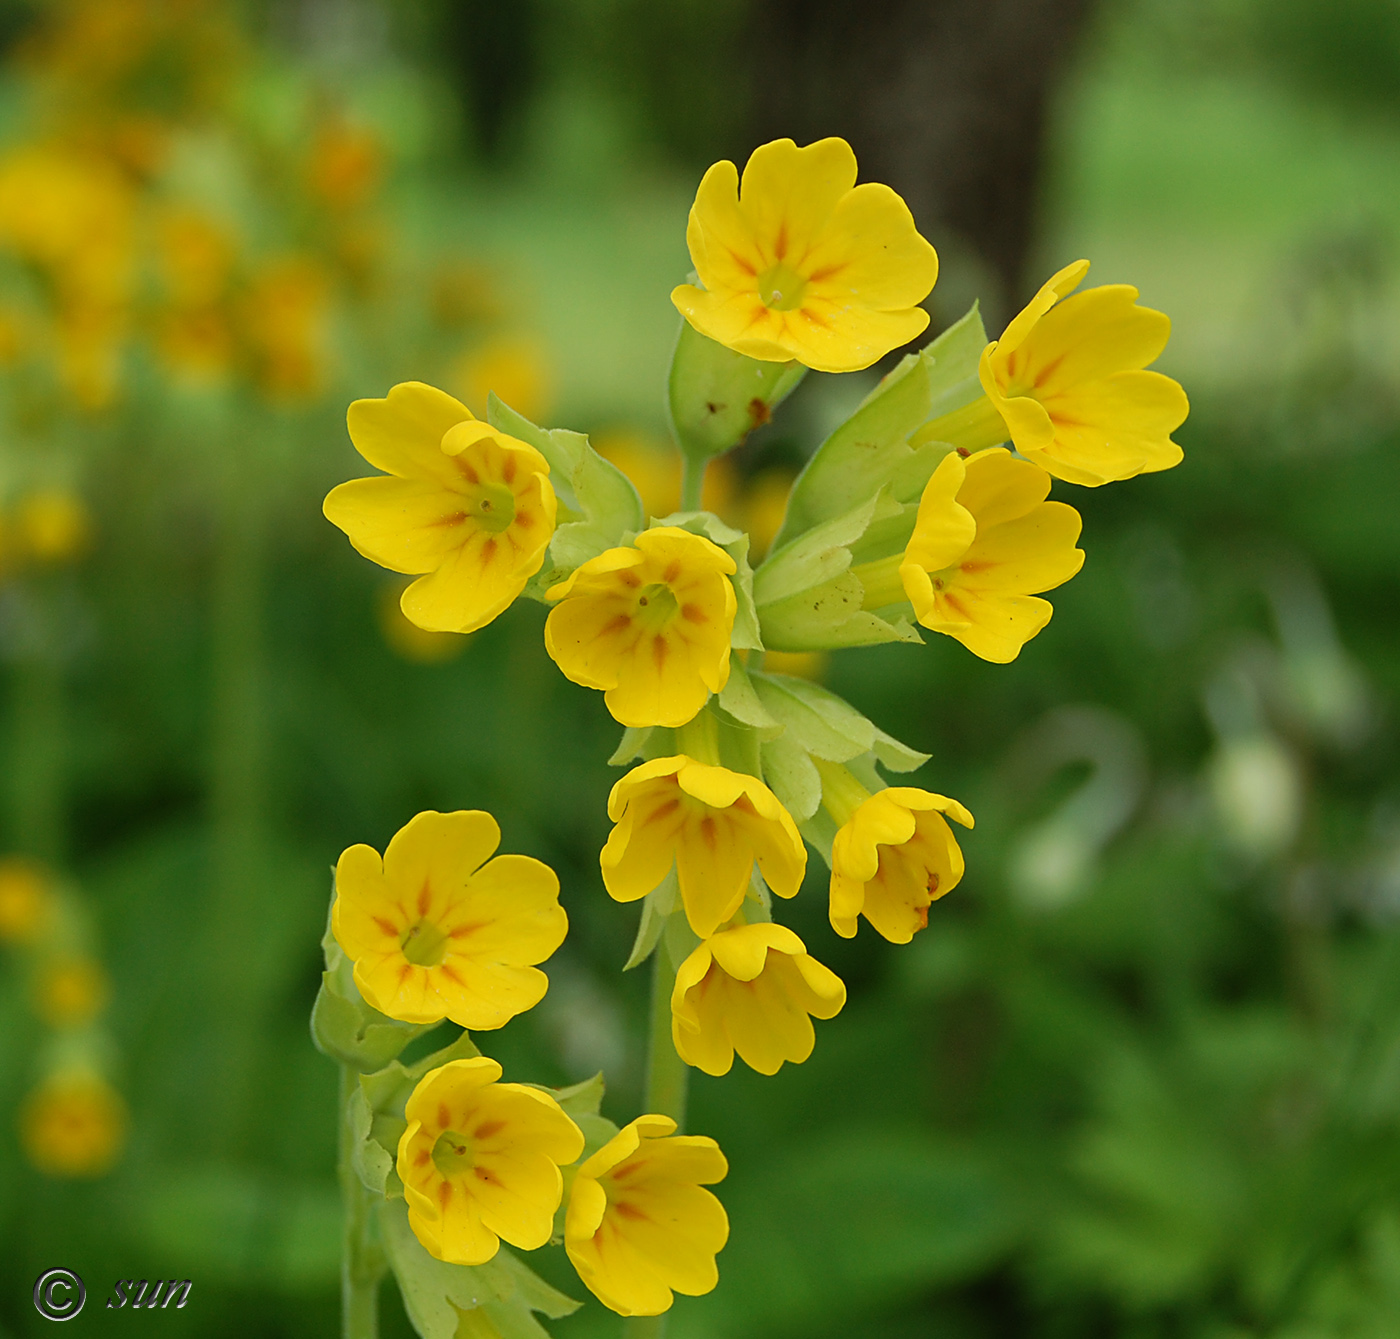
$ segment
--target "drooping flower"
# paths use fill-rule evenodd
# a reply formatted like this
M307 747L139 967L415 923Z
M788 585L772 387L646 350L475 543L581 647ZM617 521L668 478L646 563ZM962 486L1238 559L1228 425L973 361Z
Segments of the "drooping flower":
M404 591L402 607L409 620L430 631L469 632L488 624L511 603L542 564L555 527L556 498L548 479L549 465L536 449L479 421L454 398L423 383L409 382L395 386L384 400L357 400L347 413L350 435L361 455L387 475L337 485L326 498L323 510L363 555L391 570L421 577Z
M835 974L807 954L802 940L791 930L769 922L728 928L701 943L679 968L672 997L672 1034L677 1053L688 1063L716 1076L729 1073L736 1050L748 1065L762 1074L775 1074L786 1060L799 1064L810 1056L816 1040L810 1016L832 1019L845 1004L846 988Z
M354 981L367 1002L385 1015L410 1023L432 1023L447 1018L471 1030L493 1030L538 1003L548 989L548 977L534 965L547 959L564 940L569 922L558 901L559 882L551 868L528 856L508 854L490 858L500 842L500 828L484 811L426 812L419 814L391 839L383 858L367 844L348 847L337 864L332 933L354 965Z
M564 1186L560 1167L574 1162L584 1150L584 1134L552 1097L537 1088L498 1082L503 1070L495 1060L480 1057L453 1061L427 1073L405 1104L408 1124L398 1144L397 1169L404 1186L410 1226L421 1244L438 1260L477 1266L495 1257L502 1239L520 1249L533 1250L548 1243Z
M1081 530L1080 516L1070 505L1046 501L1051 477L1036 465L1015 458L1004 448L990 448L966 458L951 452L938 466L923 493L913 535L898 566L898 577L921 625L955 638L980 658L997 663L1011 662L1052 617L1052 605L1036 596L1069 580L1082 566L1085 554L1075 546ZM882 597L867 595L867 605Z
M735 914L745 897L755 860L770 890L782 897L795 897L805 872L806 849L790 815L765 784L753 777L679 755L641 763L615 784L609 798L609 816L615 824L599 858L606 889L617 902L642 899L660 884L674 865L689 924L704 939Z
M786 138L755 149L740 178L734 163L722 160L705 172L690 214L686 240L702 287L685 284L673 290L672 301L697 331L738 352L763 361L796 361L819 371L844 372L862 369L923 332L930 318L918 305L933 288L939 268L935 249L919 234L905 202L887 186L869 182L856 187L857 163L850 146L841 138L827 138L802 148Z
M28 1159L38 1170L50 1176L80 1178L101 1176L111 1168L124 1146L127 1123L127 1108L119 1093L100 1075L85 1068L55 1073L43 1081L25 1100L20 1119L21 1140Z
M834 804L826 782L831 769L823 767L824 801L842 824L832 847L829 917L835 932L847 938L855 936L858 916L864 915L877 932L892 943L906 943L927 924L928 905L953 889L964 875L964 858L944 815L969 828L975 823L971 814L957 801L913 787L889 787L854 805L842 796Z
M623 725L677 727L689 721L728 681L731 635L738 602L729 578L737 571L733 558L709 539L669 525L641 532L632 546L610 549L585 563L547 593L557 603L546 623L544 645L569 680L601 690L610 713Z
M1082 259L1056 273L983 353L978 370L984 391L1003 419L1017 450L1061 480L1091 486L1171 468L1184 456L1170 435L1186 418L1190 407L1180 384L1165 375L1144 369L1160 355L1170 335L1170 319L1162 313L1136 305L1139 290L1126 284L1100 286L1068 297L1086 274L1090 264Z
M719 1279L714 1257L728 1240L728 1220L720 1201L703 1187L721 1181L729 1166L715 1141L707 1136L675 1136L676 1121L655 1114L639 1116L584 1162L574 1179L565 1221L565 1248L582 1281L605 1305L622 1316L661 1314L672 1306L675 1291L696 1297L712 1290Z

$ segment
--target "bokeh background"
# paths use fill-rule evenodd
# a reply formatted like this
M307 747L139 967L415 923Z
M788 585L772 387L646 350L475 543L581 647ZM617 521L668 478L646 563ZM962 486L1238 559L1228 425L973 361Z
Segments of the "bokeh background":
M732 1161L721 1288L674 1311L676 1339L1389 1339L1400 1332L1400 521L1400 7L1390 0L272 0L5 0L0 18L0 1334L47 1333L29 1298L36 1274L62 1264L88 1280L83 1332L298 1336L336 1333L335 1070L308 1042L332 862L350 842L382 843L420 808L486 807L501 818L506 844L556 866L573 926L544 1003L488 1040L510 1077L560 1083L606 1070L610 1116L636 1114L646 973L621 974L636 912L609 903L597 872L616 726L543 655L540 607L522 604L470 639L420 635L395 613L396 581L356 556L318 512L327 487L363 471L343 432L344 405L409 377L436 382L481 410L488 387L534 419L592 432L663 513L679 488L661 410L690 196L704 166L775 136L850 138L866 176L899 188L942 255L935 330L980 296L992 333L1053 269L1082 255L1175 319L1164 368L1192 395L1181 468L1072 497L1085 515L1085 571L1055 596L1056 618L1011 667L980 663L950 640L845 653L803 666L934 760L915 779L974 810L966 879L908 948L830 934L820 868L784 917L850 985L850 1002L803 1066L694 1081L692 1128L716 1135ZM791 472L874 381L812 374L792 402L715 474L710 501L728 517L771 535ZM133 1322L100 1309L112 1279L192 1278L191 1305ZM563 1339L613 1335L618 1322L595 1303L552 1328ZM385 1334L410 1333L388 1284ZM548 1250L531 1262L582 1295Z

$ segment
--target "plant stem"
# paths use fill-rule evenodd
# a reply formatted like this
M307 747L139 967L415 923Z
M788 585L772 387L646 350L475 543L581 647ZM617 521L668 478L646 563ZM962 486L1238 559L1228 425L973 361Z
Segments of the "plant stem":
M683 468L681 506L681 511L695 511L701 509L704 477L709 462L707 458L683 452Z
M689 1069L676 1051L672 1040L670 999L677 973L664 934L655 950L652 982L645 1108L648 1114L668 1115L677 1122L677 1133L684 1133ZM667 1313L658 1316L630 1317L623 1323L624 1339L665 1339Z
M671 1025L671 997L677 974L664 933L654 953L649 1033L646 1092L646 1113L668 1115L677 1122L678 1132L684 1132L689 1068L674 1048Z
M10 844L53 865L61 863L65 852L66 806L66 706L62 667L49 647L34 647L14 664L12 694L12 731L9 786ZM45 638L51 636L51 628L44 627ZM43 610L47 624L49 611Z
M349 1101L356 1089L358 1075L350 1066L341 1065L338 1112L339 1128L339 1154L338 1171L342 1197L343 1223L341 1277L342 1315L342 1339L378 1339L378 1291L384 1268L381 1254L374 1240L369 1194L359 1179L351 1160L353 1137L349 1116Z

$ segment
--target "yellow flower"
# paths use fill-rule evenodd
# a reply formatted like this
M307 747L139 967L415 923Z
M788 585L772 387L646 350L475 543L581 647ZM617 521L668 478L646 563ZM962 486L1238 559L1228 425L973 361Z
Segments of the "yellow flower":
M723 690L729 676L730 641L738 602L729 578L736 570L735 560L710 540L673 526L641 532L631 547L610 549L585 563L547 593L557 604L545 624L546 649L569 680L604 691L607 709L623 725L680 727L695 716L712 694Z
M103 1175L114 1164L124 1144L128 1113L121 1097L102 1077L84 1069L50 1075L27 1099L21 1111L21 1142L30 1161L42 1173L60 1177L94 1177Z
M548 353L540 341L526 337L506 336L491 339L459 358L454 365L455 381L464 400L478 413L485 413L491 392L525 418L538 422L546 417L552 396Z
M37 866L21 858L11 857L0 860L0 941L25 942L33 940L42 928L52 906L52 893L49 879Z
M880 935L894 943L906 943L927 924L928 906L954 888L965 873L964 859L944 815L969 828L973 826L973 816L957 801L913 787L888 787L867 798L856 807L835 836L832 849L829 916L835 932L848 939L856 934L857 918L863 914Z
M1018 452L1059 478L1088 487L1170 468L1181 462L1183 453L1169 436L1187 417L1189 404L1180 384L1162 374L1143 370L1161 354L1170 334L1170 320L1165 314L1135 305L1139 290L1127 285L1100 286L1067 298L1088 271L1089 262L1081 260L1057 272L982 354L979 371L982 387L1004 421Z
M770 922L725 929L702 943L679 968L672 997L672 1034L677 1053L688 1063L716 1076L730 1072L735 1050L750 1067L764 1074L775 1074L785 1061L804 1062L814 1049L815 1035L809 1015L828 1020L839 1012L847 999L844 985L835 974L807 954L802 940L790 930Z
M501 1239L521 1249L533 1250L548 1243L564 1186L560 1167L574 1162L584 1150L584 1135L552 1097L537 1088L498 1082L502 1067L492 1059L482 1057L453 1061L430 1072L415 1088L406 1105L407 1126L398 1144L397 1169L404 1186L411 1228L422 1245L436 1258L455 1264L480 1265L496 1256Z
M23 498L17 509L16 526L22 546L30 556L42 562L59 563L77 558L87 549L91 538L91 519L87 506L80 497L65 489L51 488L30 493Z
M109 992L107 977L100 964L84 957L50 962L40 972L35 984L34 1001L37 1014L49 1026L57 1028L78 1026L90 1021L105 1007Z
M727 1162L713 1139L702 1136L675 1136L676 1121L661 1115L643 1115L629 1124L581 1165L574 1181L565 1220L565 1248L582 1281L606 1306L623 1316L661 1314L673 1305L673 1290L695 1297L711 1291L719 1280L714 1256L728 1241L728 1218L717 1197L702 1187L719 1182L727 1175Z
M313 193L334 212L352 211L367 203L377 189L383 176L384 153L378 137L366 127L354 125L339 115L323 122L314 138L308 165L308 182Z
M534 448L477 420L455 398L420 382L397 384L386 399L355 401L348 413L349 432L361 456L388 475L339 484L326 498L323 511L363 555L391 570L421 576L404 591L401 608L412 622L428 631L471 632L489 623L511 603L542 564L555 527L556 498L548 479L549 464Z
M382 860L374 848L361 844L348 848L338 860L332 926L336 941L355 964L354 979L366 1002L386 1015L410 1023L436 1023L445 1017L470 1030L494 1029L537 1004L548 990L548 978L533 965L546 960L565 939L569 922L558 902L559 880L549 867L531 857L507 854L490 859L500 842L500 828L484 811L426 812L418 815L392 838Z
M806 850L790 815L764 783L749 776L675 755L640 764L615 784L609 798L609 817L616 823L599 858L608 894L621 903L641 899L659 885L674 864L688 919L697 936L708 937L737 912L746 894L755 860L772 892L789 899L799 891L806 865Z
M312 398L320 392L325 377L327 321L330 295L327 280L318 263L309 257L292 255L271 261L253 275L241 305L242 326L257 388L273 402L296 402Z
M401 600L407 581L394 581L383 586L375 600L377 619L382 636L392 651L403 659L420 664L442 664L457 658L468 645L470 638L459 634L427 631L410 622L402 611Z
M744 170L742 184L733 162L718 162L705 173L690 213L686 240L703 289L684 284L673 291L672 301L698 332L738 352L763 361L796 361L820 371L844 372L862 369L922 333L930 318L918 305L933 288L939 267L933 247L919 235L905 202L887 186L868 182L856 187L857 164L850 146L841 138L828 138L800 149L787 138L756 148Z
M980 658L1006 664L1047 624L1054 610L1049 602L1035 597L1068 581L1082 566L1085 554L1075 546L1081 530L1081 517L1070 505L1046 501L1051 477L1036 465L1015 458L1004 448L990 448L966 458L951 452L938 466L923 493L912 537L898 566L898 577L921 625L955 638ZM882 597L867 590L866 606Z

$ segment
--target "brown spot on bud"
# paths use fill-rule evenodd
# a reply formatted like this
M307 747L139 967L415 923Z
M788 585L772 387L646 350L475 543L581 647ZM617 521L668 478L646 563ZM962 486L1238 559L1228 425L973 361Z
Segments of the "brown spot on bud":
M751 425L751 429L759 427L769 422L772 417L772 410L766 401L759 397L755 397L749 402L748 411Z

